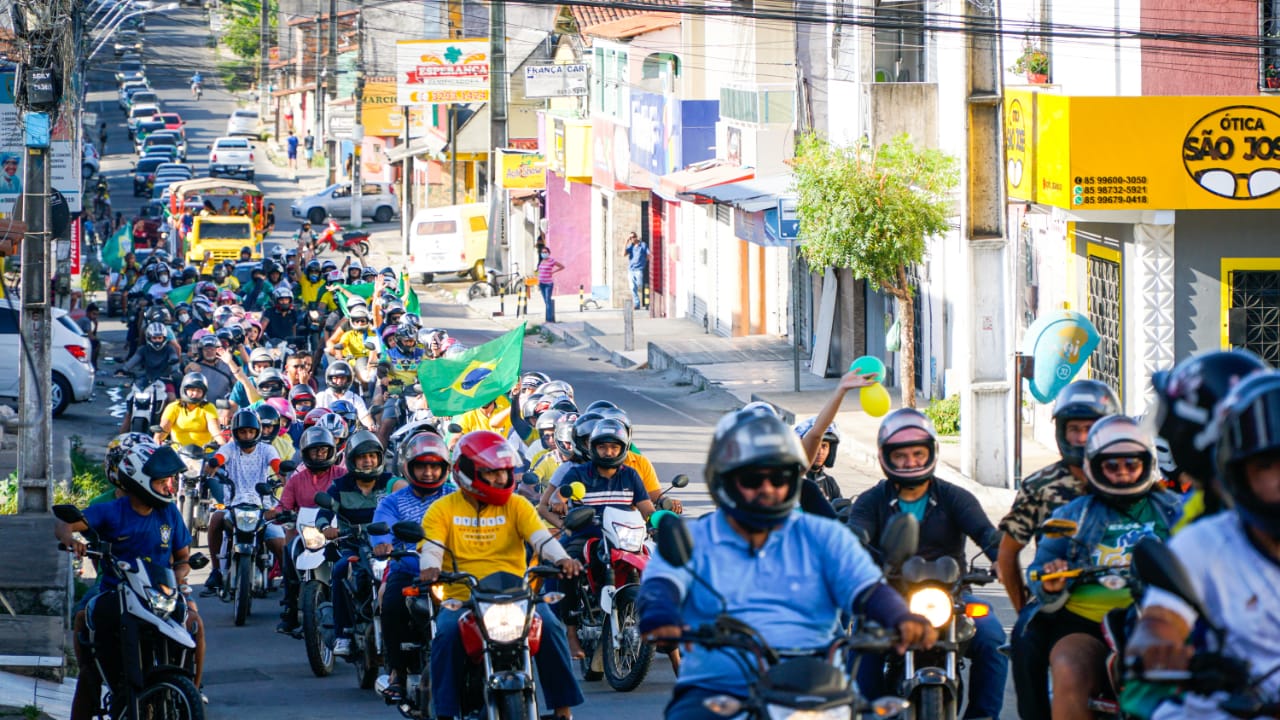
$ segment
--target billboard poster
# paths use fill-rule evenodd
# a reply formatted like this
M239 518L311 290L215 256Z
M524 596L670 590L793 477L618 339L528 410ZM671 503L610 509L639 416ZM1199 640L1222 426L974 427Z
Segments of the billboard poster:
M489 101L489 39L446 39L442 40L403 40L396 43L396 68L397 104L403 106L433 103L462 103L485 102Z
M14 212L21 195L24 175L23 159L25 154L23 130L13 98L14 73L5 73L0 76L0 213L7 217ZM62 107L57 121L52 130L50 161L51 187L60 191L67 200L70 213L79 212L82 208L81 175L81 156L76 150L73 106L67 101Z

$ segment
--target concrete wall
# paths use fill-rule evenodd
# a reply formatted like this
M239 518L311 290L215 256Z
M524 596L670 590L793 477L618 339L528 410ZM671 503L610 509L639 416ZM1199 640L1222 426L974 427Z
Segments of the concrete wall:
M868 133L873 145L880 145L888 142L894 137L904 132L910 135L917 144L927 147L938 147L937 117L939 110L937 85L932 83L868 83L870 103L870 118Z
M576 292L579 283L590 289L591 245L591 186L569 182L552 172L548 172L546 195L548 226L546 240L555 258L565 265L566 269L556 275L557 294Z
M1175 357L1182 358L1197 351L1220 348L1221 343L1222 304L1221 299L1221 258L1276 257L1275 229L1280 222L1280 211L1179 211L1176 216L1175 237L1175 286L1177 302L1175 313Z
M1142 43L1142 95L1253 95L1259 87L1259 61L1256 53L1244 48L1208 47L1144 39ZM1261 34L1259 1L1253 0L1217 0L1210 4L1188 3L1183 0L1141 0L1143 29L1150 32L1191 33L1234 36L1239 35L1256 36Z

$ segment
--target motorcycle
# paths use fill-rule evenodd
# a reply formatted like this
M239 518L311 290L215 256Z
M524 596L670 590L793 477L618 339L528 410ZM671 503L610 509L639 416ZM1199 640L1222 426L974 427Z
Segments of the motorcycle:
M391 529L384 523L372 523L356 528L342 539L355 544L358 549L350 564L350 569L344 582L353 606L351 637L351 650L346 660L355 666L358 684L362 689L373 689L379 675L383 656L380 617L376 610L380 588L389 559L373 557L368 536L387 534ZM315 497L316 504L327 510L334 510L333 498L326 493L318 493Z
M659 520L657 531L657 549L662 558L673 567L684 568L719 600L722 610L714 623L685 631L675 642L696 644L709 648L738 650L745 654L740 665L752 679L745 701L729 695L712 696L704 701L705 707L719 715L750 720L809 717L815 718L894 717L910 709L910 701L888 695L870 702L861 696L852 680L855 675L860 654L885 654L897 643L896 634L877 629L865 629L857 633L838 636L821 654L786 654L771 648L761 634L749 625L727 614L727 602L690 565L692 558L692 538L682 519L673 513ZM886 533L886 547L907 540Z
M311 244L312 252L317 255L327 246L332 252L350 253L360 258L368 257L369 250L369 232L360 230L343 231L342 227L330 217L325 229Z
M645 520L637 510L605 507L600 517L601 537L587 540L583 554L587 560L585 573L571 581L579 584L580 606L569 611L577 616L578 638L586 654L582 664L582 673L585 680L598 680L602 675L614 690L628 692L638 687L650 670L655 648L641 639L638 628L639 616L636 604L641 575L648 562L651 551L647 545L648 533ZM578 507L569 512L564 521L565 530L577 533L596 522L596 510L591 507ZM579 482L561 487L560 494L567 500L581 499L583 488ZM690 479L681 474L673 480L671 488L686 487Z
M204 481L211 475L220 471L216 459L217 446L202 447L194 445L173 445L187 468L180 478L180 486L177 498L183 520L191 533L193 546L198 544L199 532L207 532L212 500L208 492ZM205 472L205 467L210 467L209 473ZM152 428L153 433L160 428Z
M94 627L92 613L87 614L90 656L110 691L96 716L116 718L170 718L186 720L203 720L205 714L202 696L194 684L195 640L185 627L187 600L184 591L179 591L172 569L143 559L131 563L115 558L108 543L103 543L91 530L86 533L90 545L89 556L98 560L99 570L120 581L115 591L98 596L94 603L118 603L120 626L111 628L110 635L117 647L101 647L101 631ZM70 524L84 520L82 512L73 505L55 505L52 512L58 519ZM207 556L196 552L188 559L193 570L208 565Z
M264 517L264 507L250 503L240 503L228 508L228 524L233 533L233 540L227 565L228 571L221 595L223 602L235 601L234 624L239 627L244 625L250 613L252 597L265 597L270 590L269 573L272 566L272 558L266 543L265 532L268 521ZM255 490L261 498L273 497L273 491L282 484L277 480L256 483ZM220 480L228 487L230 497L234 497L234 483L227 477ZM283 513L275 519L280 522L289 522L292 518L290 513Z
M135 375L129 392L126 411L128 419L127 431L151 435L151 428L158 426L167 400L166 383L161 379L150 381L143 375Z
M191 85L191 91L196 101L201 100L203 92L203 87L202 83L198 82L193 82Z
M940 634L938 642L930 650L909 650L901 656L889 655L886 673L911 704L914 718L922 720L952 720L958 716L965 651L976 632L975 619L990 614L990 607L981 603L966 604L962 598L971 586L995 583L996 577L991 571L974 567L972 559L966 572L950 555L927 561L914 553L918 542L918 526L913 515L899 514L894 521L903 527L892 531L903 535L904 540L898 546L900 553L886 559L886 575L889 583L907 600L911 612L927 619Z
M439 606L444 599L443 586L439 584L416 582L402 590L412 625L414 640L401 646L410 660L407 665L408 675L404 680L405 692L404 701L396 707L403 716L412 720L428 720L431 716L431 698L429 677L425 675L429 670L434 621ZM415 544L423 539L421 524L406 521L392 525L392 531L400 541ZM383 675L376 680L375 690L383 695L390 683L389 675ZM398 550L392 557L397 557L405 553Z
M290 547L300 586L299 595L302 635L310 668L316 677L325 677L333 673L336 658L332 652L334 641L334 626L331 587L332 566L338 554L336 541L327 540L316 522L318 508L305 508L298 511L296 524L299 534Z

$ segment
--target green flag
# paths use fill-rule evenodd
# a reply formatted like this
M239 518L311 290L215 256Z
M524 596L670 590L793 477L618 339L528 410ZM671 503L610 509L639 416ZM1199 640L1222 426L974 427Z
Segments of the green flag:
M521 367L525 324L489 342L469 349L456 356L423 361L418 368L418 376L430 410L437 416L454 416L485 405L511 389L518 379Z
M405 273L401 273L399 279L398 295L400 296L407 313L420 314L420 306L418 297L416 293L412 288Z
M367 301L372 295L374 287L372 283L363 283L354 285L336 286L332 287L333 295L336 303L344 316L348 314L348 295L353 295L362 298Z
M166 294L166 298L169 305L175 306L181 303L189 303L194 294L195 284L191 283L171 290Z
M104 264L114 272L120 272L123 267L125 254L130 251L131 245L129 239L129 225L125 224L108 238L101 251Z

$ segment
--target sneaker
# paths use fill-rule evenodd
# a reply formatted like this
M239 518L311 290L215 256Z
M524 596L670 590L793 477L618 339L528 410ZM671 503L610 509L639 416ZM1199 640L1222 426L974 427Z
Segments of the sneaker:
M276 627L276 632L280 634L289 635L293 635L299 631L299 626L295 619L287 618L281 620Z
M222 574L217 570L213 570L206 581L203 588L201 595L205 597L211 596L219 593L222 589Z
M350 654L350 646L351 642L349 638L336 638L333 650L334 657L348 657Z

